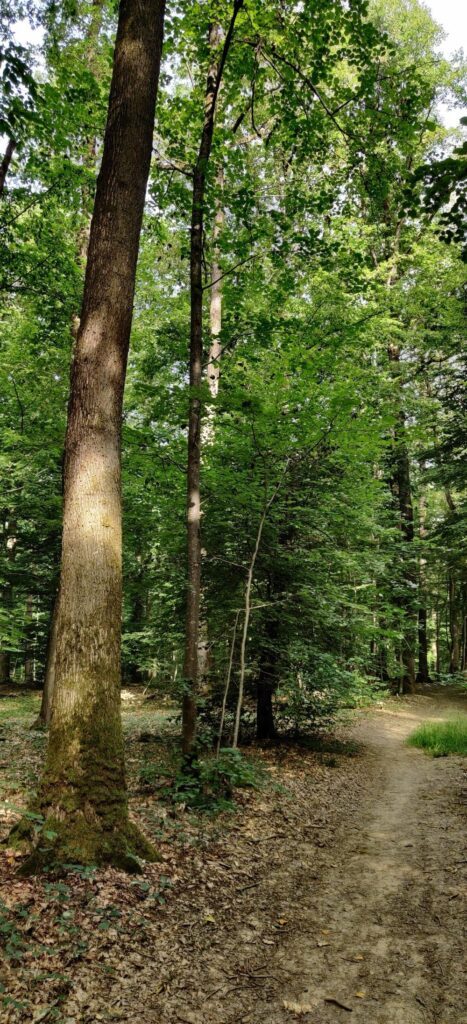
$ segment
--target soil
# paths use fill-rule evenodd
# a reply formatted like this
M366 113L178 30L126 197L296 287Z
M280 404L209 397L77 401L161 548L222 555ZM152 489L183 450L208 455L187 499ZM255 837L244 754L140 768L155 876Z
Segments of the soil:
M135 901L135 885L118 872L101 872L93 883L82 880L82 931L87 928L84 909L91 887L106 886L106 899L121 907L120 922L91 941L86 951L68 963L68 994L57 1001L64 1024L92 1024L96 1021L120 1020L140 1024L284 1024L300 1019L306 1024L335 1024L348 1019L364 1024L467 1024L462 962L466 854L462 812L463 760L454 757L434 759L404 744L405 738L421 720L449 716L464 698L425 694L385 702L379 709L359 713L354 723L342 731L339 742L320 752L281 748L264 753L264 761L277 784L247 798L239 813L224 818L175 851L162 841L163 869L173 885L166 903L147 908L136 924L129 912ZM41 1001L45 1016L11 1010L8 1020L44 1020L52 998ZM149 879L162 868L147 868Z

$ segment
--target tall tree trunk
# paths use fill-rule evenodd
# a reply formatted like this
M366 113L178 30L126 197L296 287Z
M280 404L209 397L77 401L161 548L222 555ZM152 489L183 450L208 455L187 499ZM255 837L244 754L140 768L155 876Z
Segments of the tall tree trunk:
M276 734L272 701L273 691L273 685L271 680L260 676L257 683L257 705L256 728L256 738L259 740L271 740L275 738Z
M450 648L450 655L449 670L450 674L454 674L459 671L460 659L460 637L459 614L456 583L454 577L450 574L448 584L449 612Z
M36 729L46 728L50 725L53 701L53 696L55 680L55 673L57 637L59 591L57 591L54 599L49 629L47 645L45 669L44 682L40 711L38 716L32 727Z
M424 685L430 684L430 680L428 662L428 640L427 617L426 559L421 555L419 561L419 599L418 622L418 664L417 681ZM426 514L426 498L422 493L419 503L419 535L422 546L426 536L425 518Z
M462 643L462 660L461 664L462 672L465 672L467 668L467 617L463 611Z
M17 529L15 521L8 519L4 524L4 536L7 562L9 567L15 561L17 545ZM0 684L7 685L11 682L11 655L7 641L0 651ZM2 590L2 601L5 611L10 615L13 602L13 586L7 575L7 581Z
M258 525L255 542L248 569L246 578L244 602L244 616L240 650L239 686L232 742L232 746L236 748L238 744L244 693L246 668L246 651L251 610L251 597L256 563L261 544L263 531L268 514L278 494L286 474L290 460L287 459L283 469L283 473L269 497L266 491L264 504Z
M404 615L404 633L401 647L402 669L402 692L412 692L415 685L415 641L416 637L415 612L413 605L413 595L417 585L416 575L413 564L412 544L414 537L414 520L412 500L409 457L405 437L405 415L401 408L395 430L391 462L391 489L399 511L399 519L402 544L404 596L401 603ZM395 373L399 377L400 350L398 346L391 344L388 349L389 360L393 365Z
M222 315L223 283L219 261L219 240L225 221L225 215L222 200L222 195L224 180L222 167L217 174L217 183L219 190L217 199L213 235L213 257L211 265L210 318L210 329L211 339L209 353L208 371L207 375L210 394L213 399L218 396L220 373Z
M4 191L6 178L8 173L13 155L17 144L13 138L9 138L3 158L0 164L0 197Z
M43 691L40 712L32 728L43 728L49 726L51 717L53 691L55 676L55 669L58 589L57 590L49 626L49 633L47 642L46 661ZM84 61L87 68L93 75L97 76L98 72L97 52L98 42L103 20L105 0L92 0L91 16L84 41ZM76 256L80 267L85 268L90 233L91 217L89 212L77 234L77 249ZM91 170L96 167L96 138L87 140L84 158L84 166ZM71 334L75 346L80 323L77 309L71 316ZM83 211L85 207L84 194L83 196Z
M427 612L426 607L420 607L418 613L418 666L417 681L424 685L430 684L428 660L428 641L427 618Z
M223 173L221 168L217 175L217 184L220 192L216 198L216 210L213 233L213 257L211 265L210 308L210 341L207 377L210 394L213 400L217 397L219 387L221 346L220 337L222 326L222 284L221 273L218 263L218 242L225 218L222 203ZM206 681L210 671L212 662L209 638L209 624L205 615L201 614L199 630L198 657L198 676L201 689ZM214 440L215 426L215 406L207 405L201 427L201 453L205 453ZM201 610L203 602L201 594L200 602Z
M128 820L120 710L121 570L121 423L123 394L131 325L137 256L151 154L156 96L161 54L164 10L164 0L121 0L102 162L98 179L91 227L81 319L72 371L64 466L64 509L53 710L46 764L37 803L55 837L41 843L25 867L31 871L48 861L64 860L81 863L113 863L130 869L139 866L133 853L152 851Z
M26 602L26 638L25 649L24 672L24 682L26 686L30 688L35 686L35 662L33 642L33 632L34 624L33 620L34 604L34 599L32 595L28 595Z
M90 19L84 41L84 59L87 69L97 78L99 74L98 49L99 38L103 21L105 0L92 0ZM91 218L87 210L87 204L85 190L83 190L83 207L84 219L77 238L78 248L78 259L81 267L85 268L89 241ZM93 137L87 137L83 163L85 167L91 171L95 171L97 155L97 139ZM75 330L75 337L79 326L78 321Z
M441 671L441 647L440 628L440 624L441 616L439 607L437 607L435 614L436 627L435 640L436 655L435 660L435 669L438 676Z
M214 58L209 70L204 108L204 121L199 151L194 171L190 244L190 276L191 310L189 379L190 395L188 422L187 499L187 580L184 679L185 689L182 710L182 751L186 758L191 758L195 741L197 716L196 695L199 676L199 638L201 583L201 546L200 531L201 509L200 474L201 458L201 403L200 390L202 382L203 338L203 238L206 179L212 145L217 99L225 64L232 40L237 15L244 0L235 0L231 20L220 55ZM215 24L210 31L210 44L213 54L218 51L222 38L222 30Z
M281 621L278 611L274 607L277 600L284 596L284 587L281 583L280 575L273 572L270 576L267 591L269 607L267 607L263 638L260 645L259 656L259 668L256 689L256 739L261 740L273 740L277 736L274 718L273 701L273 695L277 686L278 662L278 655L277 651ZM280 532L279 543L285 546L292 537L292 530L288 527Z

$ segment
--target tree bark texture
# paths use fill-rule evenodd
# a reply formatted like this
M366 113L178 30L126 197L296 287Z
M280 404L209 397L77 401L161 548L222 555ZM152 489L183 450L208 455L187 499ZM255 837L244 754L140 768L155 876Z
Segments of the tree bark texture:
M205 97L203 130L196 164L194 169L190 242L190 294L191 298L189 375L190 393L188 420L187 497L187 579L184 678L185 689L182 710L182 750L185 757L191 757L196 737L196 722L197 718L196 693L199 676L199 647L201 580L201 538L200 534L201 506L200 472L201 464L201 396L203 353L203 236L207 172L212 148L217 99L225 64L233 37L236 18L244 0L235 0L232 17L220 54L215 56L222 40L222 31L218 25L212 26L209 40L214 58L209 69Z
M106 130L91 226L81 319L72 369L64 465L64 500L60 594L57 621L54 699L47 759L39 796L39 807L56 835L48 858L83 863L113 863L136 868L135 852L149 851L128 821L120 709L121 571L121 495L120 474L122 403L131 325L137 256L151 154L155 106L162 45L164 0L121 0ZM39 866L44 856L36 851L28 868Z

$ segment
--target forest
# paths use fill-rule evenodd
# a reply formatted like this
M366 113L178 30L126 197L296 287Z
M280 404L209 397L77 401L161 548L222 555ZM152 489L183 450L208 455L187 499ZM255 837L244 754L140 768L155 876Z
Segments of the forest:
M418 0L0 0L0 752L2 865L0 1004L8 1022L128 1020L135 1024L272 1024L340 1022L350 1012L364 1024L461 1024L459 961L462 761L467 749L467 461L467 62L461 48L447 57L441 25ZM388 950L374 951L380 915ZM439 828L450 838L451 861L442 846Z

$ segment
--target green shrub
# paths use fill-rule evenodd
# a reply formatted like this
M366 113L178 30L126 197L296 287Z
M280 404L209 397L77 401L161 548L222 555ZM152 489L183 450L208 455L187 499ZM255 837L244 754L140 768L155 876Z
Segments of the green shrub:
M336 657L328 653L320 653L315 651L307 666L299 662L292 664L290 674L286 676L278 689L275 710L276 719L280 730L293 736L299 736L311 731L329 729L334 723L340 711L369 704L383 695L383 689L379 680L367 677L355 667L351 669L343 667Z
M258 768L237 749L223 748L218 758L196 759L189 767L183 766L172 780L159 793L177 804L183 804L190 808L206 811L216 811L232 809L234 789L258 786L260 777Z
M467 755L467 715L461 715L453 719L443 722L424 722L409 736L407 743L411 746L422 748L428 753L435 757L446 756L450 754Z

